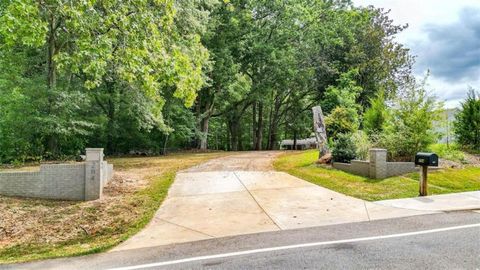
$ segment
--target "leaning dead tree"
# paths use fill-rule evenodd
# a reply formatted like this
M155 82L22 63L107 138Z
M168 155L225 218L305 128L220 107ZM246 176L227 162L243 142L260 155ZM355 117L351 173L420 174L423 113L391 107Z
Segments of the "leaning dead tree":
M317 141L317 149L319 149L319 158L323 157L323 156L329 152L327 144L327 139L326 128L324 120L324 118L322 110L320 106L317 106L312 108L313 114L313 118L314 130Z

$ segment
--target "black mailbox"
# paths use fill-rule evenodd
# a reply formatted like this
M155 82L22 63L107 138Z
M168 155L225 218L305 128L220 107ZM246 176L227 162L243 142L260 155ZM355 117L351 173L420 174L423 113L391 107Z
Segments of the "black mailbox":
M416 154L415 159L415 165L428 166L438 166L438 155L433 153L428 153L420 152Z

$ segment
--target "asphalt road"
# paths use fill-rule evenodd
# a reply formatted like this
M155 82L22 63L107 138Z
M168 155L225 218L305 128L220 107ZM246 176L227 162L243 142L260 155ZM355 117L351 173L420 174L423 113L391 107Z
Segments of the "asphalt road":
M0 269L144 269L480 269L480 213L469 212L454 212L375 221L344 224L255 234L206 240L188 243L105 253L73 258L59 259L23 264L0 266Z

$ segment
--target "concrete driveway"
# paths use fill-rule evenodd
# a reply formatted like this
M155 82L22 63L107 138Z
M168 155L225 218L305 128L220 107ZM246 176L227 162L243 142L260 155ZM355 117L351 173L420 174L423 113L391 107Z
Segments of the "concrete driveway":
M240 154L216 159L178 173L166 199L148 226L141 232L117 247L113 251L123 250L193 241L211 238L271 231L382 219L432 213L427 211L418 211L380 205L353 198L307 182L282 172L273 171L272 160L282 152L247 152Z

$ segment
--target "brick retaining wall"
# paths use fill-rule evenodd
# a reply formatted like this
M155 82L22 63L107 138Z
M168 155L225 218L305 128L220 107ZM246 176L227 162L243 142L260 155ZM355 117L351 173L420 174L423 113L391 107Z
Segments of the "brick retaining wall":
M416 171L415 163L411 162L387 162L386 158L387 156L387 149L370 149L370 160L368 161L352 160L350 164L346 163L340 163L334 162L332 166L337 169L361 176L368 177L375 179L382 179L388 177L396 176Z
M0 173L0 194L10 196L29 197L50 199L73 200L94 200L100 198L102 194L103 188L113 175L113 166L105 161L103 161L103 149L97 149L87 148L87 161L75 164L45 164L40 166L40 170L36 172L6 172ZM97 158L96 160L91 158L92 152Z

